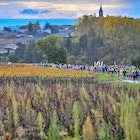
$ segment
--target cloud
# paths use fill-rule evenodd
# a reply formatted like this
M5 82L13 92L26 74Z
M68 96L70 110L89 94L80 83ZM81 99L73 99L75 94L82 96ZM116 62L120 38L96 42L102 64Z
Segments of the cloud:
M19 13L24 14L28 14L31 15L29 14L34 15L39 14L39 11L37 10L29 9L25 9L23 10Z
M88 3L93 4L93 3L96 4L94 3L99 4L103 4L114 3L118 3L122 2L122 3L126 1L126 0L106 0L108 1L102 0L1 0L1 2L9 2L7 3L14 2L27 2L25 3L34 2L40 2L38 3L45 2L53 3L62 4L90 4ZM127 0L128 1L130 0Z
M41 10L41 11L37 9L23 9L20 13L20 14L31 15L44 14L51 12L48 10Z
M47 10L43 10L39 12L42 14L50 13L52 11Z
M8 3L2 2L4 3L0 2L0 6L10 5Z
M88 15L96 13L98 17L98 15L100 4L102 4L104 15L125 15L126 11L131 11L131 8L135 6L130 0L106 0L108 1L102 0L0 0L0 7L1 11L0 14L0 18L38 18L36 19L43 18L77 18L80 16L88 14L86 15ZM136 6L139 5L138 3Z

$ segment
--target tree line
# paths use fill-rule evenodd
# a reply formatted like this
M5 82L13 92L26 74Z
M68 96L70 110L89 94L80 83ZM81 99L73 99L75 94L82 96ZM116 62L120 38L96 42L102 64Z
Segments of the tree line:
M112 64L115 62L118 64L132 65L131 64L135 65L139 67L139 63L140 59L139 57L140 51L140 20L133 19L126 17L118 17L112 16L104 17L100 17L84 15L84 16L78 19L77 24L74 31L74 36L70 37L61 37L50 35L52 36L46 36L46 38L33 43L34 42L29 42L25 47L21 47L16 50L14 54L17 58L19 54L19 49L22 53L23 48L27 51L24 51L25 56L23 58L25 62L40 62L46 60L50 62L59 63L82 64L93 64L93 62L98 60L102 61L107 64ZM9 60L13 60L10 58L14 56L11 54L10 53ZM17 62L21 61L21 55L17 60Z
M111 63L115 62L119 64L130 64L131 59L134 59L134 56L138 57L140 53L140 20L136 20L131 18L125 17L117 17L113 16L103 17L96 17L91 15L89 16L84 15L83 17L78 19L78 23L76 27L76 33L79 38L78 41L80 48L81 52L86 54L85 60L90 63L94 61L101 60L107 63Z

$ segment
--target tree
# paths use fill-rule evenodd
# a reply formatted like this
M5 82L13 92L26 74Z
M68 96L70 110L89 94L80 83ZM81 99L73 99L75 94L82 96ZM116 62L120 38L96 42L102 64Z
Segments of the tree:
M24 53L24 59L26 63L37 63L43 60L43 58L41 54L42 53L38 53L40 52L38 51L34 40L33 40L29 42L28 43L26 46Z
M44 30L49 29L51 29L51 25L47 22L43 28Z
M87 37L87 43L88 41L87 46L87 50L88 62L86 63L93 64L93 62L98 60L99 58L100 60L100 55L97 50L99 49L97 48L99 48L103 45L102 42L102 38L101 40L100 36L97 36L94 29L93 28L88 32Z
M12 53L8 56L9 60L9 61L14 62L18 62L22 63L20 62L24 63L22 62L27 63L38 63L42 61L43 59L42 55L41 54L38 50L36 46L35 41L31 40L33 41L29 41L26 45L21 43L16 44L19 46L15 51L15 52Z
M27 24L27 29L28 29L30 34L32 34L36 35L37 31L41 29L39 21L38 21L35 23L29 22L28 26Z
M132 57L130 60L132 65L137 66L135 67L140 68L140 56L134 56L136 57Z
M57 49L57 57L56 55L57 59L55 60L58 60L54 62L57 63L66 63L67 56L66 51L63 47L61 47Z
M28 27L29 32L32 33L33 31L33 29L32 24L33 26L32 22L29 22Z
M80 55L81 48L80 48L79 44L79 40L74 39L72 43L72 50L71 54L75 56L75 57L79 55Z
M7 27L4 27L4 31L11 32L12 32L11 28Z
M64 44L63 42L65 48L66 48L69 53L72 51L72 42L71 38L65 38L64 40Z
M35 24L38 24L36 25L40 26L40 24L38 20L37 20Z
M79 44L81 48L83 51L84 52L88 51L87 50L87 42L88 44L87 39L86 33L85 35L82 35L79 40Z
M72 64L75 65L76 64L76 60L75 56L71 55L67 57L67 62L68 64Z
M16 53L11 53L8 58L9 61L15 63L19 60L18 59L16 55L14 54Z
M55 36L47 36L45 39L41 40L40 39L37 43L37 46L39 50L42 54L42 56L43 54L46 58L47 56L48 62L55 63L65 63L66 61L66 50L62 47L60 45L61 39L59 37Z
M18 60L18 62L24 62L24 53L26 46L27 45L19 43L16 45L20 46L15 50L15 54Z
M76 31L77 39L79 39L79 44L80 50L87 46L87 53L88 58L89 58L87 63L89 63L94 60L96 59L104 61L105 63L109 63L109 64L115 61L119 64L126 64L126 61L123 61L124 59L128 61L132 54L139 55L140 53L140 21L126 17L114 17L116 16L100 17L98 18L94 16L82 16L84 17L78 19L78 23L76 27ZM86 44L86 40L85 35L87 38L87 45ZM81 53L83 53L84 54L85 53L81 51Z

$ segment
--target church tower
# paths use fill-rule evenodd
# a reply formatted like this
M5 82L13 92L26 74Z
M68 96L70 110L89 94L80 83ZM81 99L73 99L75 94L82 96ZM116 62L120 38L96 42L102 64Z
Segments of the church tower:
M99 16L99 17L103 17L103 14L102 5L100 5Z

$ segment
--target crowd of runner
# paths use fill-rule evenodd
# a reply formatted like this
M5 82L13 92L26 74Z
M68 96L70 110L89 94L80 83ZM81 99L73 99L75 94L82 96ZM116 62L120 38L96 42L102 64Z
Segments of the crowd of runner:
M124 79L125 78L133 80L140 79L140 69L137 68L133 66L128 67L128 66L111 65L109 65L96 66L88 65L78 65L62 64L55 64L49 63L45 63L43 64L39 64L40 66L47 67L51 67L56 68L63 69L67 70L65 69L78 70L86 70L91 71L95 73L100 73L115 74L119 77Z

